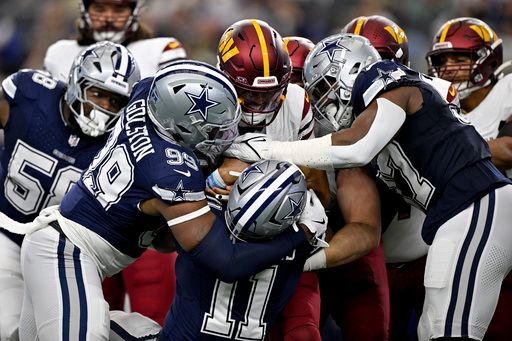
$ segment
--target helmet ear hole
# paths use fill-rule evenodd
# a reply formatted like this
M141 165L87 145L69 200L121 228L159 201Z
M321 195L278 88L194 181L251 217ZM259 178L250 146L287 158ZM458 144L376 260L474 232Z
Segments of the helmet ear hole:
M349 72L349 74L358 74L360 70L361 63L358 62L357 64L356 62Z

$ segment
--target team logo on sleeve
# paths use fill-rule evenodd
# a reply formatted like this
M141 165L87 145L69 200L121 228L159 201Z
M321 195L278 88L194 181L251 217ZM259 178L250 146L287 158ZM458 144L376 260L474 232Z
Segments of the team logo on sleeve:
M199 113L206 122L208 118L208 109L212 108L216 106L221 103L212 100L208 98L208 89L206 84L199 96L191 93L185 92L188 97L192 103L192 106L190 107L185 115L189 115L195 113Z
M175 190L173 191L175 195L174 198L175 201L185 201L186 195L189 191L184 189L183 182L184 181L180 180Z
M379 75L374 80L374 82L378 80L382 81L385 87L389 84L394 82L396 81L391 75L391 70L387 71L384 71L378 68L377 67L377 71Z

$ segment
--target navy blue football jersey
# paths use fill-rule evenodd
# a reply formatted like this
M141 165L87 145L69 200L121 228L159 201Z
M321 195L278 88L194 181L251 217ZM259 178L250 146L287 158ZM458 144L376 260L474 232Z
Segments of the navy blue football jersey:
M82 170L86 168L106 141L106 137L94 138L80 135L73 129L65 124L60 110L67 85L58 81L45 72L33 70L23 70L6 78L2 83L2 89L5 97L9 104L9 120L4 128L5 148L1 156L0 181L0 191L5 195L0 197L0 210L14 220L24 223L31 221L36 217L40 210L48 206L58 204L64 195L79 178ZM22 236L3 231L6 235L21 244Z
M458 107L447 103L429 81L430 77L412 70L401 64L386 60L374 63L365 68L358 76L355 82L352 94L353 112L356 117L376 98L383 93L404 86L418 87L423 97L423 106L415 113L407 116L403 125L395 137L379 154L376 160L377 176L391 188L396 190L406 201L427 212L423 233L426 243L431 242L436 230L441 224L466 207L477 198L483 196L492 189L507 183L507 179L500 174L490 161L490 152L487 144L474 128L459 115Z
M132 257L138 257L151 242L153 231L166 222L160 217L155 217L142 213L137 206L148 199L157 198L169 204L186 201L197 201L205 199L204 189L205 181L199 166L199 162L193 152L177 144L170 138L156 130L147 113L147 98L152 78L147 78L138 83L135 87L130 101L104 147L98 154L78 182L64 198L61 204L60 210L63 216L80 224L98 234L120 251Z
M193 261L191 257L178 246L178 257L176 261L176 295L168 313L162 330L160 334L160 340L262 340L294 292L303 269L304 262L311 253L311 248L307 243L301 247L292 251L290 255L266 269L246 279L231 283L227 283L217 279L212 272ZM211 206L218 219L224 219L222 211L216 210Z

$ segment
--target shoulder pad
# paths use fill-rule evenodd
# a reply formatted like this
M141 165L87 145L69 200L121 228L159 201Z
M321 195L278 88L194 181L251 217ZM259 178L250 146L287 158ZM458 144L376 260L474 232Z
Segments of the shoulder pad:
M352 97L353 111L356 116L360 113L376 98L382 93L393 89L401 85L403 79L407 78L410 73L417 73L398 63L388 60L381 60L370 65L363 69L357 77L352 90Z

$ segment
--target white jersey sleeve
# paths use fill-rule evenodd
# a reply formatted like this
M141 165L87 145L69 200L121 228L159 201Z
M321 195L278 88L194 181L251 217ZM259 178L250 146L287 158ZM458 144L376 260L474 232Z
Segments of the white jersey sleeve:
M187 58L186 52L181 42L171 37L161 37L142 40L131 43L127 47L133 55L139 67L141 74L141 79L155 75L159 69L174 60Z
M154 38L142 40L131 43L127 46L128 50L132 53L139 67L142 78L153 76L161 67L174 60L186 58L186 53L181 42L171 37ZM48 71L55 77L67 83L69 73L75 57L88 46L79 46L76 40L60 40L50 46L47 50L44 61L44 68Z
M75 57L87 46L79 46L76 40L60 40L48 47L44 60L44 68L56 78L67 83L70 70L73 64Z
M505 76L496 83L488 94L480 104L473 110L466 115L466 118L473 124L475 128L485 140L488 140L496 138L499 132L500 124L512 118L512 96L510 95L512 92L512 74L510 74Z

